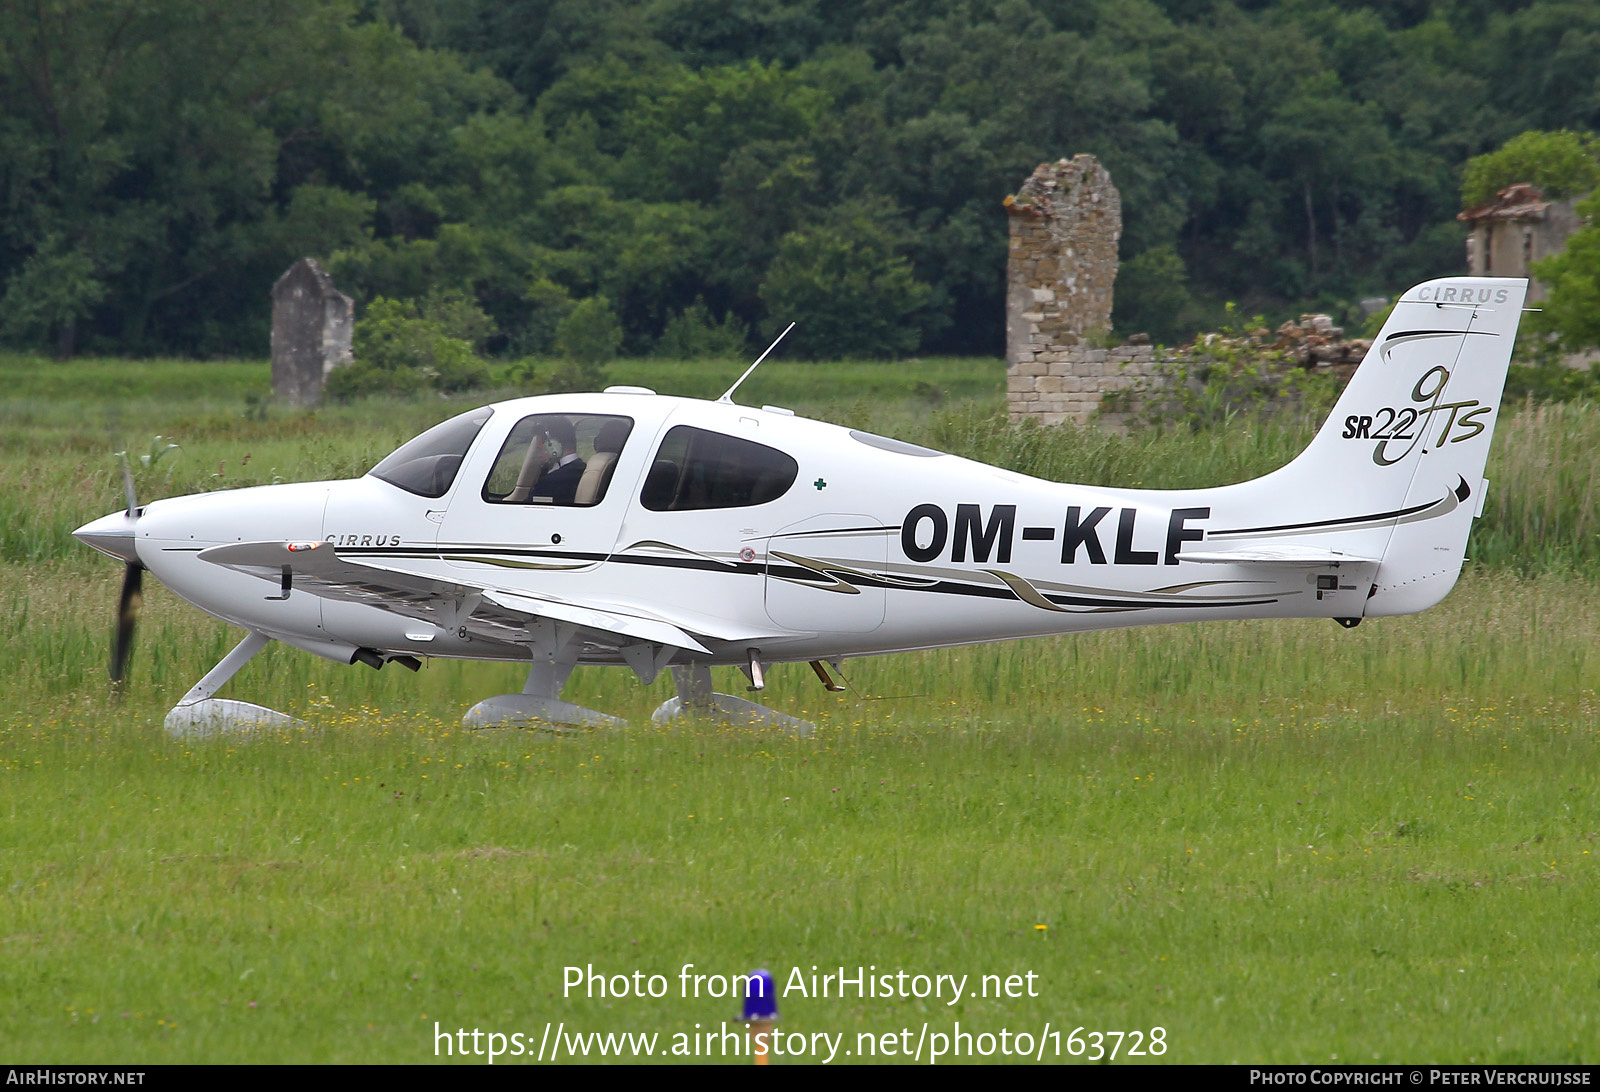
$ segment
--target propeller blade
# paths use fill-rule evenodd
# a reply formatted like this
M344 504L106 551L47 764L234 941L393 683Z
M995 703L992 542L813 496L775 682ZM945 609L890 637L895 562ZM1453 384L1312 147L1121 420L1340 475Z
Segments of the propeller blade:
M142 580L144 566L131 562L126 567L119 602L109 674L112 682L119 685L125 678L139 613L142 603Z

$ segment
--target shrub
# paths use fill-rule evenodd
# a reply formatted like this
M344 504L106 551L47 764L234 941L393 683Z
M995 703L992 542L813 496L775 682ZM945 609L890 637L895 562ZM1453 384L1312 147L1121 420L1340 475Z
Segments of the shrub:
M1200 336L1168 370L1168 378L1140 389L1148 422L1154 425L1176 425L1194 431L1225 425L1242 413L1259 419L1286 411L1325 412L1335 401L1343 382L1333 375L1313 373L1289 358L1285 352L1264 345L1264 321L1259 315L1242 327L1237 324L1235 304L1225 307L1230 320L1219 332Z
M558 355L567 360L581 365L600 366L616 358L622 343L622 329L609 300L603 296L595 296L578 302L556 326L555 348Z
M328 378L325 391L330 398L343 401L370 394L410 394L426 390L453 393L486 386L489 370L474 352L474 343L493 334L493 323L467 298L457 293L435 293L421 301L375 298L355 326L352 365L335 370Z
M744 357L747 349L748 329L730 312L719 322L714 321L702 298L697 297L693 304L669 320L656 346L654 356L674 360L713 360Z

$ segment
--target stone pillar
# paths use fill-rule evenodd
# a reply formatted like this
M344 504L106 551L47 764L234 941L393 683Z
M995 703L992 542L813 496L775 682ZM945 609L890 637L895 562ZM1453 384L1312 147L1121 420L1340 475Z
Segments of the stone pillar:
M328 275L313 258L303 258L288 269L274 285L271 342L274 396L296 406L314 406L320 402L325 377L336 367L349 363L352 357L353 299L339 292Z
M1109 175L1093 156L1085 154L1039 166L1015 195L1005 199L1010 227L1007 297L1007 363L1012 370L1024 363L1045 362L1045 356L1078 343L1084 335L1109 331L1121 228L1120 197Z

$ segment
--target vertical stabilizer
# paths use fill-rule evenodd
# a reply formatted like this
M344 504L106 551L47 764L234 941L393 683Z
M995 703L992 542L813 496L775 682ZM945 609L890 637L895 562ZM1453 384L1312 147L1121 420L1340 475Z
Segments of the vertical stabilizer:
M1365 616L1411 613L1436 604L1453 586L1463 561L1470 523L1481 506L1485 466L1527 286L1524 279L1455 277L1427 282L1405 292L1311 445L1287 467L1249 484L1255 504L1272 513L1255 527L1228 536L1241 539L1267 536L1277 544L1306 541L1381 560Z

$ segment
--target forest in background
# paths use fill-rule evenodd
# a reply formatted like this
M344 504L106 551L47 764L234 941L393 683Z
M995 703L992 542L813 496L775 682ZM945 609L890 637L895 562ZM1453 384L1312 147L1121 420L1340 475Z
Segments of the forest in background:
M1348 318L1357 300L1462 269L1461 185L1465 162L1528 129L1600 129L1600 5L1572 0L915 0L263 0L250 6L215 0L0 0L0 340L12 347L120 354L265 355L270 285L296 257L318 255L360 307L382 296L435 315L459 314L482 350L510 358L555 352L561 337L597 339L630 354L682 355L739 348L792 319L801 322L792 351L819 357L1001 352L1007 223L1000 204L1039 162L1087 151L1105 162L1122 194L1125 224L1115 326L1171 340L1216 316L1225 300L1272 315L1315 307Z

